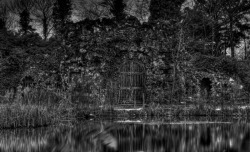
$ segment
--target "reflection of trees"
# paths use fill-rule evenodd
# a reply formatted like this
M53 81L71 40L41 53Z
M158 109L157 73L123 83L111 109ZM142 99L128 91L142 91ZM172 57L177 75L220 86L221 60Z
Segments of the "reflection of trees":
M131 124L121 124L108 130L113 135L118 139L118 152L141 151L149 151L153 152L168 151L174 151L178 152L191 151L207 152L214 151L222 151L228 149L239 151L243 150L243 145L250 145L250 144L242 144L250 141L250 137L247 135L249 131L249 127L243 125L221 124L215 124L177 125L147 125L143 124L139 125ZM245 146L248 151L250 147Z
M84 122L84 123L71 127L61 127L46 129L41 131L37 130L28 131L23 130L15 131L2 131L0 141L0 151L28 151L40 152L44 151L67 152L110 152L114 151L125 152L143 151L148 152L164 152L168 151L183 152L187 151L208 152L217 152L227 150L227 151L232 150L240 152L240 151L245 152L250 151L250 127L245 124L166 124L162 125L156 124L131 124L109 123L104 123Z

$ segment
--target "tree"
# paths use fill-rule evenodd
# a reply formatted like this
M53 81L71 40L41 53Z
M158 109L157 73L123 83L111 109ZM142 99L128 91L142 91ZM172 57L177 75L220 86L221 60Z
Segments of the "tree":
M235 50L234 47L238 44L240 39L245 37L246 36L244 32L245 31L249 29L250 29L250 26L245 23L242 22L242 19L246 19L246 15L249 13L250 9L250 1L248 0L235 1L233 0L222 0L223 6L222 8L227 22L228 22L228 32L229 42L229 46L231 50L231 55L234 59L235 54Z
M24 11L22 10L26 10L25 9L29 11L33 9L31 8L35 5L34 4L33 0L13 0L9 1L7 6L9 11L10 11L15 14L19 14L18 15Z
M182 25L184 26L187 46L189 53L193 54L198 52L202 54L211 55L216 55L220 54L216 51L220 48L215 49L210 46L217 46L220 44L219 43L214 44L212 43L214 38L219 38L221 37L216 37L214 36L215 32L213 29L213 25L216 24L212 22L211 19L206 17L203 12L195 7L196 8L190 9L186 9L184 13L185 18ZM220 36L216 30L216 36Z
M147 22L149 15L149 8L150 0L137 0L134 5L136 6L135 15L138 19L139 18L140 21Z
M51 32L52 28L52 19L53 21L52 14L53 10L53 5L55 1L56 0L34 0L34 7L32 11L32 15L34 16L34 20L40 24L41 25L43 30L42 31L43 37L46 41Z
M1 29L5 28L7 20L7 5L3 2L0 0L0 29Z
M26 34L34 31L34 30L30 24L32 21L30 17L30 12L32 9L34 5L33 0L13 0L8 3L8 10L14 14L19 16L20 20L19 21L20 29L21 27L20 31L22 34Z
M196 3L195 8L198 12L195 13L199 13L203 14L204 18L208 21L210 22L211 29L210 42L214 43L213 47L213 51L217 56L222 54L223 50L225 55L225 52L226 48L230 48L232 57L234 57L235 53L234 48L239 44L240 40L245 38L246 36L247 31L249 28L248 20L247 15L249 13L250 7L250 1L246 0L239 1L229 0L205 0L201 1L197 0Z
M25 60L27 57L24 51L24 50L15 47L16 45L15 46L16 37L12 34L8 32L6 28L4 29L0 29L0 92L4 92L8 90L12 90L13 92L12 97L10 98L14 99L16 91L17 91L17 87L22 77L22 75L25 65Z
M34 30L30 24L31 22L30 16L30 12L26 9L24 9L20 14L20 19L19 23L21 27L20 32L24 34L25 35L29 33L35 32L34 31Z
M153 31L152 36L148 37L153 40L151 41L156 41L157 49L156 47L157 52L157 56L162 57L160 60L166 65L160 69L156 70L162 73L167 78L156 81L162 81L161 84L166 84L167 88L162 86L161 89L164 88L163 91L171 92L169 96L171 97L170 100L172 101L173 97L181 97L183 90L182 84L183 76L183 72L181 66L182 62L184 62L182 54L183 54L183 49L185 46L183 42L183 29L181 21L182 20L181 11L181 7L184 1L185 0L179 0L175 1L167 0L164 1L160 0L151 0L149 8L150 13L149 22L153 27Z
M53 14L52 12L53 19L53 23L54 31L56 35L62 38L65 33L67 24L70 20L72 12L72 7L71 0L56 0L56 1L53 6Z
M163 0L165 1L159 0L151 0L149 10L151 14L149 20L151 22L155 22L159 21L163 22L166 21L175 20L177 16L180 16L181 11L180 13L181 7L182 5L185 0L174 0L176 1L169 0Z
M99 0L79 0L74 3L75 14L74 12L74 15L81 20L86 18L93 19L106 18L110 17L110 14L106 7L105 7L101 5L100 4Z
M103 6L110 9L111 14L112 14L116 21L118 21L118 22L124 19L126 15L125 13L126 3L125 4L124 0L105 0L100 4Z

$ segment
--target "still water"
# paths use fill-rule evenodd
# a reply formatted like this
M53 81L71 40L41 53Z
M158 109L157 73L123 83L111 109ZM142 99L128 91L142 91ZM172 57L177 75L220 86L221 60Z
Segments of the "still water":
M214 120L191 120L181 119L183 120L167 121L151 120L147 121L133 120L118 120L106 121L102 120L96 121L87 121L53 127L34 129L27 129L5 130L0 131L0 152L250 152L250 126L249 121L237 121L239 120L230 121L222 119L218 121Z

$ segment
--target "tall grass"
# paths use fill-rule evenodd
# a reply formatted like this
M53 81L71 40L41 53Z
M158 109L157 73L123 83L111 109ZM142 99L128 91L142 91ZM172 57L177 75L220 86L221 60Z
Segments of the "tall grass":
M35 105L31 105L11 104L3 104L5 105L0 105L0 116L1 114L0 123L0 128L12 128L29 127L33 127L46 126L54 123L53 115L53 112L49 111L47 107L43 107Z
M66 120L70 120L74 118L73 107L69 101L55 93L44 89L34 89L24 94L23 92L18 92L14 101L10 101L6 102L0 104L0 129L9 128L25 128L23 127L32 128L53 125L58 124Z

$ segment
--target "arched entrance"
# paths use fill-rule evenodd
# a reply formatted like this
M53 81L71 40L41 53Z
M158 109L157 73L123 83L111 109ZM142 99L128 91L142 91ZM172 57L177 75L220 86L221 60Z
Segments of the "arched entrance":
M202 97L207 98L209 98L211 96L212 86L212 80L211 82L210 78L204 78L200 81L200 85L201 93Z
M119 85L119 93L118 104L121 105L132 105L135 107L144 105L145 99L145 83L146 77L144 65L139 62L133 61L134 60L127 62L122 66L120 70Z

